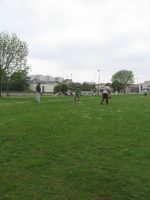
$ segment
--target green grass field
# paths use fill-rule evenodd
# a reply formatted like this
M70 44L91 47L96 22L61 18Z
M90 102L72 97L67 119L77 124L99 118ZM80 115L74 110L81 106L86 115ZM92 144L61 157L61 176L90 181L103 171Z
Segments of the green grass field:
M0 200L146 200L150 199L150 100L150 96L145 97L141 95L129 95L123 96L113 96L108 105L99 105L99 97L81 97L81 103L74 103L72 97L42 97L41 103L36 103L34 97L22 98L8 97L10 98L0 98Z

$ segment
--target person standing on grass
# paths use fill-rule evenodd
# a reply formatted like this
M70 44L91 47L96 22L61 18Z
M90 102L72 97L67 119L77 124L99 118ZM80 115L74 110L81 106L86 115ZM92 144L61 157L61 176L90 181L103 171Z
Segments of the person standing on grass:
M96 96L96 88L94 88L93 93L94 96Z
M110 84L109 83L105 84L107 85L108 95L108 99L111 99L111 91Z
M103 103L106 99L106 103L108 106L108 95L110 88L109 86L105 85L104 89L102 93L102 98L101 105L103 105Z
M40 102L41 89L40 84L39 82L36 87L36 101L39 102Z
M77 85L75 89L75 94L74 101L75 101L79 102L80 98L81 92L79 85Z
M145 88L144 91L144 96L147 96L148 92L147 88Z

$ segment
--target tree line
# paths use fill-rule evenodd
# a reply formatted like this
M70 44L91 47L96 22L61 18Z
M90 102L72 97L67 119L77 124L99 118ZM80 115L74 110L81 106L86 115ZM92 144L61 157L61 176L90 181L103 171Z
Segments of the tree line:
M81 83L83 84L79 83L77 83L71 82L67 84L65 83L60 83L54 87L54 93L62 92L64 95L68 90L73 91L74 91L77 85L79 86L82 91L89 91L94 90L95 86L95 84L90 84L86 82Z
M134 75L132 71L128 70L120 70L113 75L111 81L113 82L110 85L113 90L114 91L118 91L118 92L122 91L125 95L126 91L126 88L130 85L134 83ZM84 82L83 84L79 83L69 83L68 85L64 83L61 83L55 86L54 91L56 93L60 91L63 93L67 92L67 90L74 90L77 84L78 85L80 86L81 90L86 91L90 91L95 89L96 87L96 85L95 84L91 84Z
M10 33L4 31L0 33L0 98L1 96L2 89L4 91L14 90L12 91L24 91L28 89L29 87L29 80L28 76L29 66L27 63L27 57L29 52L28 50L28 46L26 42L20 40L15 33L8 34ZM111 87L112 87L114 91L118 91L122 90L126 93L126 87L131 84L134 83L134 75L132 71L126 70L120 70L113 75L111 80L112 82ZM95 84L89 84L85 82L83 84L79 83L71 83L67 84L63 83L58 84L54 89L55 93L59 91L65 92L69 89L73 90L75 88L76 84L80 85L81 89L82 90L86 91L90 91L94 89L95 88Z

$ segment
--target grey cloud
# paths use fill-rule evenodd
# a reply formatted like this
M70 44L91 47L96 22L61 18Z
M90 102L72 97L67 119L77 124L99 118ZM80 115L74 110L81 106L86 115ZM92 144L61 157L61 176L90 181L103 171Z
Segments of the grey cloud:
M141 70L139 68L148 66L149 61L149 51L143 50L135 52L135 50L131 50L136 43L133 39L133 42L130 37L116 37L108 41L103 45L91 43L73 43L75 42L62 44L58 46L50 48L50 46L38 46L33 50L32 54L36 59L40 59L58 62L63 66L64 70L77 70L75 71L86 70L95 69L100 66L105 73L109 74L111 70L114 74L114 72L122 69L130 69L139 74ZM122 50L126 49L127 47L130 51L125 53Z
M63 60L67 62L73 60L71 61L76 62L77 59L80 63L82 59L83 60L97 59L101 57L106 58L110 57L110 55L113 55L114 56L116 52L123 48L125 48L129 47L132 43L130 39L131 38L123 38L119 37L121 38L113 38L105 43L106 44L97 44L89 42L85 43L81 42L76 43L74 42L62 44L51 47L51 45L50 44L42 45L34 45L34 49L32 49L32 56L34 56L36 58L45 59L49 60L50 59L59 59Z
M10 1L6 0L2 2L1 1L0 12L0 21L2 22L0 26L2 31L8 30L9 32L13 32L17 33L18 36L21 37L22 40L27 40L27 42L29 41L34 34L34 17L30 9L27 8L24 4L20 2L19 6L17 1Z
M97 4L108 3L109 0L78 0L79 2L85 4L85 5L88 4L93 5Z
M117 0L112 1L108 0L70 0L68 4L63 7L57 6L59 0L53 1L46 0L47 10L42 3L42 7L43 19L38 16L40 9L40 1L37 1L38 6L37 7L33 7L36 1L28 0L1 0L0 13L0 20L1 22L0 27L1 31L6 30L17 33L20 39L27 41L29 45L30 58L31 58L37 61L45 61L62 64L65 69L75 69L80 72L81 67L84 70L94 68L98 66L103 66L107 72L113 72L118 69L123 68L130 67L139 73L145 71L147 75L147 70L150 64L149 53L150 55L150 48L147 44L150 40L150 30L148 25L149 23L149 16L148 9L144 13L145 7L150 5L149 1L145 0L145 6L139 1L134 0L130 6L130 12L121 10L121 1ZM73 9L72 5L74 5L78 12L76 17L76 12L71 16ZM108 39L100 43L99 41L104 34ZM86 34L88 30L92 30L88 37L83 38L84 34ZM137 6L137 13L134 9L132 14L132 9L135 2ZM90 11L96 11L96 15L90 15ZM138 22L141 28L139 28L136 19L140 20L140 16L142 20ZM85 29L79 30L87 22ZM73 31L72 30L77 30L77 38ZM128 2L124 1L126 8L128 7ZM125 28L121 25L124 21L126 24ZM65 37L65 41L63 41L63 36L68 35L69 38ZM89 23L85 18L92 19ZM136 27L131 26L135 21ZM120 30L120 25L124 30ZM42 39L45 35L44 43ZM82 20L80 24L80 16ZM140 70L142 66L144 70ZM130 26L127 26L129 21ZM82 19L83 15L86 17ZM130 25L130 18L132 22ZM39 10L35 10L38 7ZM147 19L146 22L143 20ZM72 37L71 33L74 34ZM44 16L45 9L46 11Z

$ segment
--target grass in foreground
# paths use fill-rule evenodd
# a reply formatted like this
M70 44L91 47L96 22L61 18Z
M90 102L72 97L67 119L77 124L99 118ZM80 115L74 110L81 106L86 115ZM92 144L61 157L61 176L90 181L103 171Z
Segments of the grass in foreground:
M40 103L36 103L34 98L0 98L0 200L84 200L148 200L150 196L150 153L150 147L149 143L150 139L150 96L145 97L136 95L134 96L115 96L109 101L109 105L100 106L98 97L81 97L81 103L76 103L69 97L43 97Z

